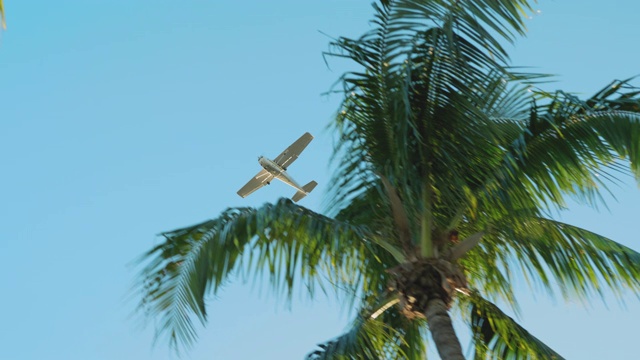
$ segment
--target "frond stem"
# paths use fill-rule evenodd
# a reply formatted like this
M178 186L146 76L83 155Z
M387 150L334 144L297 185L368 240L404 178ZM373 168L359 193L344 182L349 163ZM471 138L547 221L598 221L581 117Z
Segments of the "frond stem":
M432 215L432 206L433 190L429 181L428 180L424 186L422 194L423 196L423 213L421 221L421 239L420 243L421 247L421 255L426 258L433 257L434 255L434 249L432 235L433 220Z

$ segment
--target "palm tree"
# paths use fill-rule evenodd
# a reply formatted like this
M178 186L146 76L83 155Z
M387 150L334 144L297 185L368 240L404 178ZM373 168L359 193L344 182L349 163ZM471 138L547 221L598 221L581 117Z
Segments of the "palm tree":
M515 269L522 268L524 276L568 297L587 298L607 287L617 290L628 288L640 293L640 254L598 234L549 219L549 211L563 208L565 196L575 196L591 204L598 201L599 190L618 173L633 172L640 180L640 91L627 81L616 81L586 100L561 91L546 93L535 86L545 77L517 72L508 67L508 57L500 44L524 32L523 18L530 7L526 0L474 1L398 0L375 3L375 27L359 39L335 38L329 54L355 61L362 69L342 76L344 99L333 126L339 136L335 152L336 169L328 214L320 214L284 199L258 208L230 208L214 219L163 234L166 240L142 256L146 264L140 274L141 309L159 321L158 333L167 335L172 345L190 345L196 338L192 318L207 321L205 297L216 293L238 270L269 278L273 292L289 297L300 283L310 292L332 289L341 300L359 307L350 331L322 344L308 359L424 359L426 351L425 338L428 328L442 359L463 359L462 349L451 324L450 309L458 308L473 335L476 358L558 359L562 358L494 305L496 299L517 308L510 281Z

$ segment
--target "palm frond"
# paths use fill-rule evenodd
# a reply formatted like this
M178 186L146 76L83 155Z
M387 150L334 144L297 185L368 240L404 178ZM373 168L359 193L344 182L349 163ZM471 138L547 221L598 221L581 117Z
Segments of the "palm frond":
M336 154L343 155L334 178L333 197L338 202L347 200L351 196L365 190L374 173L382 174L392 181L402 179L400 183L392 183L402 195L403 201L417 201L416 205L407 203L410 208L420 207L422 187L419 180L407 183L408 179L427 179L433 176L441 176L443 184L453 184L460 188L468 187L465 183L470 172L457 166L463 158L476 153L468 149L491 149L486 146L477 146L477 142L489 136L484 130L490 119L477 104L484 102L487 94L480 91L490 73L504 72L506 55L493 34L484 30L486 25L500 36L512 39L513 34L525 31L521 17L528 8L527 2L490 1L479 6L471 2L391 1L376 7L376 17L373 29L357 40L340 38L332 43L334 50L328 54L351 59L363 67L363 71L347 73L342 79L346 96L336 120L336 128L341 135ZM453 186L441 185L434 179L438 197L460 198L459 192L450 190ZM454 137L449 129L456 128ZM478 154L479 159L486 154Z
M528 1L458 1L454 2L434 1L415 1L406 0L392 2L390 8L398 25L418 32L426 27L438 26L447 21L455 20L454 26L449 30L464 34L480 48L486 49L490 53L497 57L504 59L508 56L501 45L501 40L514 41L516 33L522 35L526 32L524 21L528 11L532 11Z
M640 172L640 89L632 86L626 80L614 82L591 98L583 101L572 95L561 92L543 95L539 100L547 99L548 103L532 107L529 119L521 134L509 147L501 164L483 188L487 208L497 208L505 211L529 208L537 208L536 204L540 202L549 206L564 206L563 195L570 194L576 195L592 204L597 200L600 187L606 189L607 182L618 180L616 175L625 173L618 159L628 159L637 178Z
M391 212L398 235L399 242L405 246L410 246L412 243L412 239L410 222L405 209L404 205L400 199L397 191L385 177L381 176L381 181L385 189L390 206Z
M525 275L540 282L551 291L555 282L564 297L568 297L574 294L584 299L592 293L603 294L603 290L606 286L619 296L626 288L636 292L640 291L640 253L595 233L560 222L543 218L531 218L514 216L497 225L497 236L485 242L484 246L500 248L502 252L509 255L504 257L504 263L508 264L513 260L521 265Z
M473 292L467 296L463 296L461 302L467 304L471 313L470 322L475 348L474 360L492 359L555 360L564 359L560 355L526 330L510 317L501 311L497 306Z
M383 288L386 276L382 259L393 261L393 257L376 243L377 239L369 233L366 227L353 225L334 220L297 205L285 198L274 204L267 204L260 208L231 208L217 218L193 226L164 233L165 241L144 255L141 261L148 262L141 272L138 288L142 295L141 310L145 310L149 316L159 318L158 335L167 335L174 347L191 344L196 338L192 318L196 317L203 323L207 318L205 300L207 295L215 295L225 283L231 280L233 276L252 275L258 278L268 275L273 293L290 299L295 284L304 284L307 291L312 295L316 286L325 287L328 282L339 292L346 287L365 293Z
M400 313L396 307L387 305L388 299L382 297L383 302L377 301L371 304L365 301L365 305L356 319L351 325L347 332L329 341L318 345L319 349L314 351L307 356L307 360L342 359L374 359L397 360L420 360L425 358L426 350L425 336L426 322L422 320L410 321ZM377 314L382 312L381 317Z
M324 343L318 344L319 349L315 350L307 356L307 360L319 360L366 359L395 359L404 357L400 347L402 340L396 329L384 324L381 320L358 318L347 332L331 340ZM391 357L387 357L387 353L397 354L399 356Z
M514 295L513 283L514 275L510 254L504 243L496 243L494 240L495 233L490 232L484 235L480 244L469 251L466 256L460 259L459 262L464 270L470 287L477 289L483 293L505 301L511 308L517 312L519 311L517 300Z
M0 0L0 27L1 25L2 29L6 29L5 14L3 2L4 1Z

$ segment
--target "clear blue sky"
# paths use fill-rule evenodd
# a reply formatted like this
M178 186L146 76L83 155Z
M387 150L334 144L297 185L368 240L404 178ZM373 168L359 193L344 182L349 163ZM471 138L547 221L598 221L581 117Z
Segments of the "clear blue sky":
M164 342L152 347L152 329L140 329L130 315L134 304L125 300L136 272L128 264L159 241L154 234L214 217L227 206L256 206L294 192L279 182L243 200L234 193L258 170L257 155L273 156L307 130L317 136L290 172L301 183L315 178L321 185L301 204L319 211L329 174L327 164L331 146L325 127L337 107L339 97L321 97L343 70L337 61L329 71L321 58L329 39L318 30L334 36L361 34L372 14L368 0L278 1L141 1L99 0L31 1L5 0L8 30L0 35L0 359L46 359L51 360L110 359L131 360L175 358ZM560 88L589 95L612 80L640 74L637 15L640 9L633 1L612 1L540 1L540 13L529 21L530 34L511 51L514 65L535 66L539 71L561 75L548 89ZM349 319L334 302L321 298L314 302L295 300L290 311L255 286L231 284L210 307L210 323L187 359L300 359L320 342L342 333ZM637 359L637 322L640 317L640 301L630 293L624 295L625 308L608 295L608 308L595 298L592 306L548 299L545 293L522 288L517 295L522 305L521 324L568 359ZM640 191L629 179L627 185L614 189L619 202L609 201L610 209L598 213L575 205L561 219L610 237L640 251L639 227Z

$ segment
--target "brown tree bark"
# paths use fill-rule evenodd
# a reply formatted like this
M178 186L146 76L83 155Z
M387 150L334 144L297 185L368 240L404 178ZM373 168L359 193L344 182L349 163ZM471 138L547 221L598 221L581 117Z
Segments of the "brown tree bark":
M438 352L442 360L465 360L460 343L454 331L451 320L449 316L446 304L440 298L431 298L428 302L427 308L425 314L428 324L430 330Z

